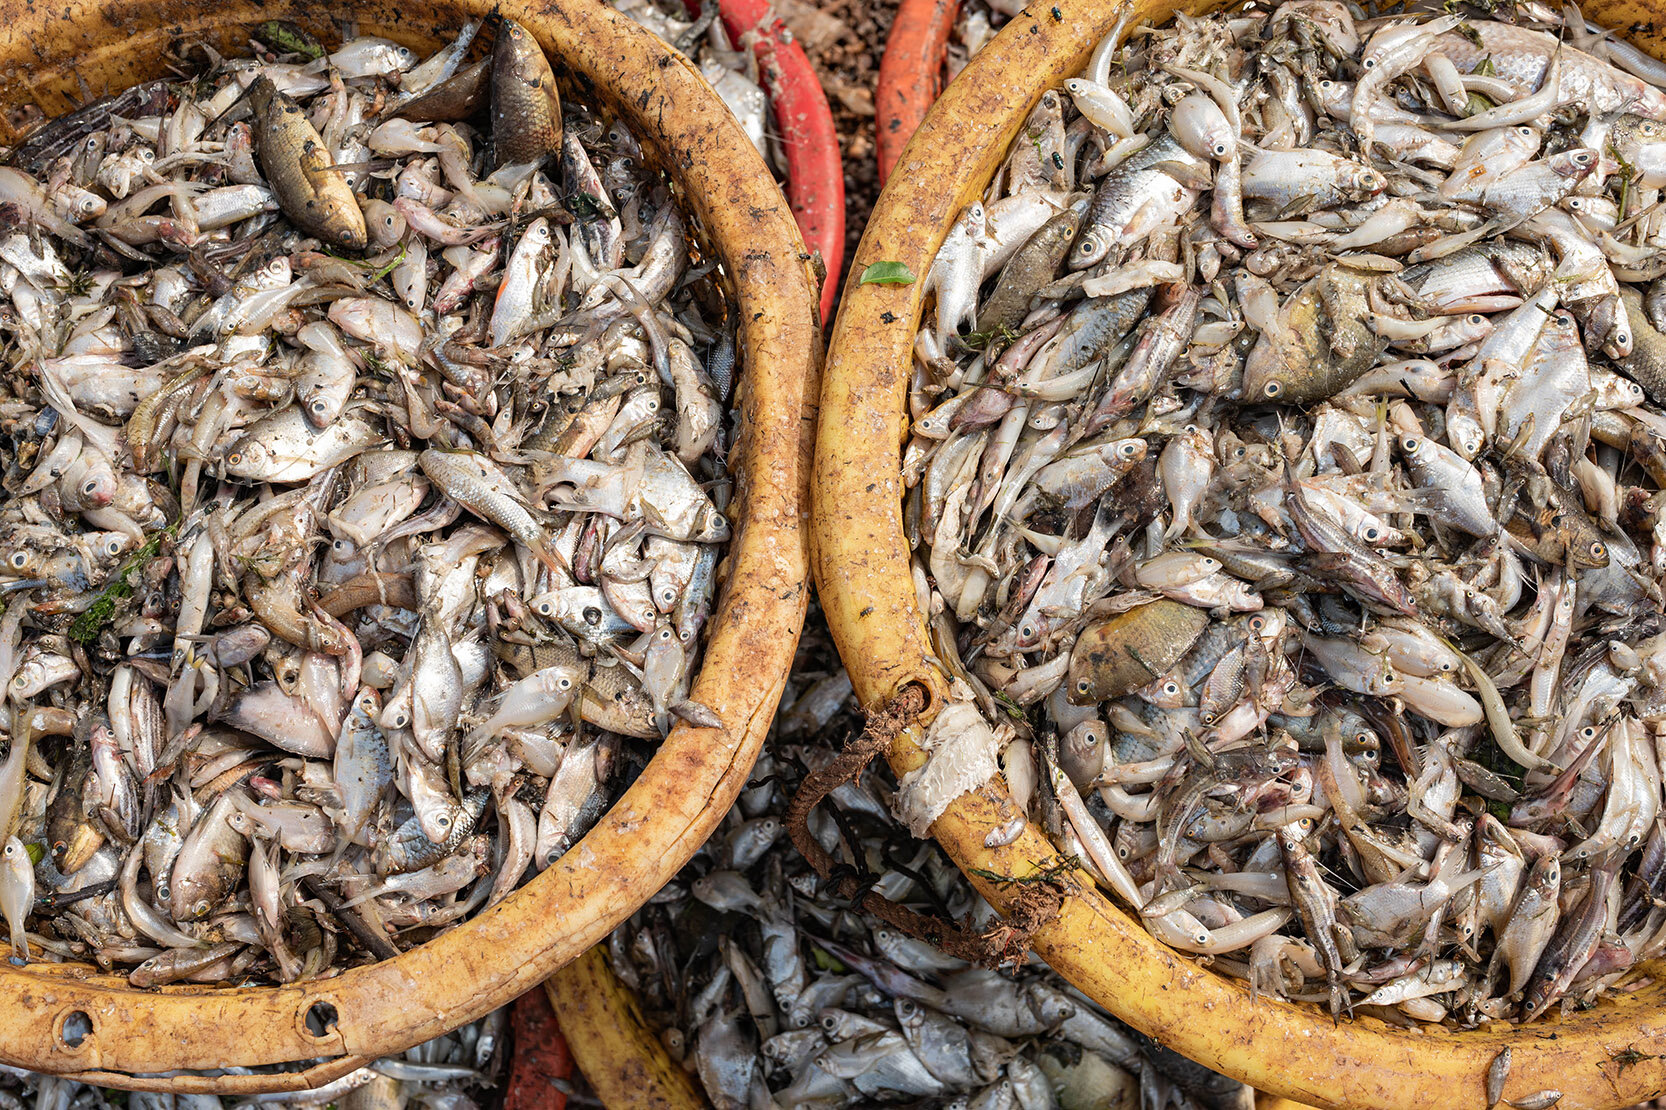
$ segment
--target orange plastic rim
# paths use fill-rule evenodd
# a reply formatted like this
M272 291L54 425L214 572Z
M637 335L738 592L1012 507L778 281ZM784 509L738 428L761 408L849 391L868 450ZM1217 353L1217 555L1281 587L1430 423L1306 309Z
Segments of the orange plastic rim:
M858 247L833 337L824 381L814 496L814 559L820 599L861 702L879 708L912 682L931 693L927 722L947 693L917 602L903 522L900 453L907 431L906 398L913 342L923 312L921 285L860 285L857 276L874 261L896 261L924 276L958 213L981 193L1040 94L1080 69L1096 42L1115 24L1121 0L1043 0L1012 20L943 93L902 154ZM1302 1103L1345 1110L1469 1110L1484 1105L1486 1069L1506 1044L1513 1048L1507 1099L1553 1088L1563 1092L1560 1108L1623 1108L1666 1092L1666 989L1657 983L1563 1019L1461 1032L1439 1027L1400 1029L1371 1018L1337 1022L1319 1008L1250 997L1246 987L1161 944L1077 872L1060 915L1035 935L1034 949L1050 966L1125 1021L1200 1062L1267 1092ZM1033 826L1006 848L987 849L984 838L1016 812L999 776L953 803L931 830L991 904L1005 909L1012 888L989 882L980 873L1019 877L1066 864L1045 836ZM1608 26L1645 28L1632 41L1661 57L1666 49L1652 22L1659 14L1634 0L1597 0L1586 13ZM1135 0L1135 23L1161 24L1177 9L1198 14L1214 4ZM899 775L924 762L915 732L905 732L887 754ZM1647 1057L1632 1063L1631 1047Z
M549 53L570 93L617 110L666 168L730 280L739 311L741 360L735 533L703 663L691 696L716 711L724 727L699 730L680 723L636 781L591 833L548 870L492 909L397 958L306 984L244 989L187 987L142 992L84 965L0 966L0 1063L123 1087L223 1093L300 1089L328 1081L372 1057L404 1049L470 1021L525 992L606 935L678 871L723 817L751 770L784 686L807 605L807 501L820 340L813 280L793 217L748 138L696 70L645 31L596 0L364 0L329 10L297 0L0 0L0 107L37 103L51 115L72 108L79 89L109 92L164 73L170 51L202 41L233 57L246 51L248 26L271 17L289 19L333 40L338 19L356 18L361 31L431 50L467 19L500 12L525 24ZM275 1064L329 1058L308 1070L280 1075L202 1077L157 1075L172 1071ZM74 1047L62 1037L64 1021L79 1012L92 1031ZM308 1032L308 1012L329 1022L322 1036Z

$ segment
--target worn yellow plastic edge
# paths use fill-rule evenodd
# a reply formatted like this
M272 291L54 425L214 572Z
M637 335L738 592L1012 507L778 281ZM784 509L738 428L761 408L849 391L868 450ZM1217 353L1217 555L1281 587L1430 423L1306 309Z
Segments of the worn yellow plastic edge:
M1040 0L1013 19L944 92L908 145L876 206L851 268L824 375L813 506L814 565L821 602L861 703L875 709L913 682L932 694L927 721L946 692L919 610L903 528L899 459L906 429L906 388L923 301L921 285L860 285L863 268L880 260L898 261L923 277L959 210L979 195L1039 95L1076 71L1117 18L1118 0ZM1035 936L1034 949L1051 967L1129 1023L1186 1055L1268 1093L1335 1110L1471 1110L1484 1104L1485 1071L1503 1045L1514 1049L1506 1098L1558 1088L1564 1108L1621 1108L1666 1091L1666 1059L1650 1058L1624 1067L1616 1057L1632 1047L1650 1055L1666 1042L1662 987L1654 985L1565 1020L1458 1033L1438 1027L1403 1031L1371 1018L1338 1022L1316 1008L1250 998L1245 987L1160 944L1078 872L1060 915ZM984 838L1014 812L1003 781L997 778L955 802L933 826L932 833L994 906L1005 908L1010 892L971 871L1021 877L1065 862L1033 827L1004 849L987 849ZM1666 53L1651 26L1658 13L1630 0L1586 5L1590 16L1611 26L1651 25L1632 41L1658 55ZM888 755L899 774L923 761L914 733L903 734ZM1157 25L1177 7L1166 0L1135 0L1138 18ZM1213 4L1179 5L1196 13Z
M607 1110L707 1110L709 1104L689 1074L674 1060L643 1019L635 996L615 975L600 944L557 972L544 986L577 1067Z
M719 823L751 771L785 683L808 602L807 508L820 345L815 281L788 206L741 127L690 63L598 0L363 0L327 9L299 0L0 0L0 107L39 103L50 115L72 108L81 89L100 95L164 73L170 50L201 41L230 56L247 51L247 27L264 19L285 17L333 40L339 19L357 18L360 30L431 50L468 18L501 13L526 25L572 82L567 93L618 110L670 174L722 263L738 300L741 360L739 441L733 451L738 519L703 664L690 696L716 711L724 727L698 730L680 723L641 775L597 827L554 866L493 909L398 958L315 982L271 988L139 991L87 967L0 966L0 1063L126 1087L235 1094L316 1086L378 1055L398 1051L461 1025L527 991L598 941L672 877ZM157 1073L319 1059L334 1059L285 1076L170 1076ZM321 1037L308 1032L307 1011L320 1002L334 1008L335 1022ZM87 1014L92 1032L74 1047L60 1037L65 1018Z

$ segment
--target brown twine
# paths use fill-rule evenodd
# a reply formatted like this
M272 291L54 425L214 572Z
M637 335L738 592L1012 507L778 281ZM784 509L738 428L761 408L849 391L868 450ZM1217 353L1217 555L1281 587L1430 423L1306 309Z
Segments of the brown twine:
M1024 963L1033 933L1059 912L1064 891L1054 883L1028 883L1018 888L1008 918L981 934L961 923L914 911L870 889L854 868L841 864L813 838L808 828L809 815L834 789L859 777L868 764L905 730L917 724L926 703L926 693L917 684L905 688L882 709L869 714L866 731L851 740L833 760L806 775L787 806L786 825L794 845L837 898L848 901L856 909L873 915L909 936L932 944L951 956L987 967Z

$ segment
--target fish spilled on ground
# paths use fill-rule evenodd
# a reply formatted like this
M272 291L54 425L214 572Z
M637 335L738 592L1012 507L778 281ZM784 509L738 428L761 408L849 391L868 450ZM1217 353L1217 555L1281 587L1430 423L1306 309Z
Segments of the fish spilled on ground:
M1043 966L998 970L973 966L866 913L856 911L810 868L787 836L788 802L807 772L824 767L858 724L845 671L819 669L835 657L831 643L812 623L777 718L774 738L726 821L679 876L608 938L609 964L634 993L671 1056L696 1075L715 1110L832 1110L897 1103L957 1110L1248 1110L1255 1092L1157 1045L1108 1015ZM894 816L889 775L879 766L836 790L810 813L807 830L828 852L854 860L873 890L919 914L936 914L994 929L1001 923L936 844L916 842Z
M559 94L548 58L523 27L501 20L488 50L475 22L427 60L383 38L351 37L332 52L290 24L261 24L249 58L205 57L200 73L141 86L40 124L0 164L0 334L8 373L0 390L0 680L7 698L0 776L0 900L15 960L92 960L134 983L295 981L400 951L502 899L573 846L611 802L625 768L681 718L706 727L722 723L689 695L725 543L734 329L717 269L626 125Z

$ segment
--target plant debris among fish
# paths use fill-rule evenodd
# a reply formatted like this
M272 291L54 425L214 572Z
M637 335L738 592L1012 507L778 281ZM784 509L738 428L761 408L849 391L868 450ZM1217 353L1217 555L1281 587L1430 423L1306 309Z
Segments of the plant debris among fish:
M188 78L149 83L41 124L0 165L0 333L8 371L0 398L0 456L7 499L0 511L0 681L8 700L0 785L0 901L15 960L82 960L121 970L134 985L306 980L408 947L494 903L559 858L606 811L625 767L681 717L709 727L721 722L688 696L725 543L734 335L720 276L626 125L560 97L548 58L523 28L504 20L477 61L475 22L426 60L390 40L354 36L329 51L289 24L261 24L249 58L214 57Z
M984 196L961 213L922 283L931 295L915 348L905 518L937 655L995 732L1008 785L1027 813L1161 939L1268 994L1407 1023L1521 1020L1626 988L1634 965L1666 951L1666 842L1658 745L1666 719L1666 412L1666 67L1578 14L1537 3L1371 14L1335 0L1293 0L1132 27L1132 8L1076 77L1043 94Z

